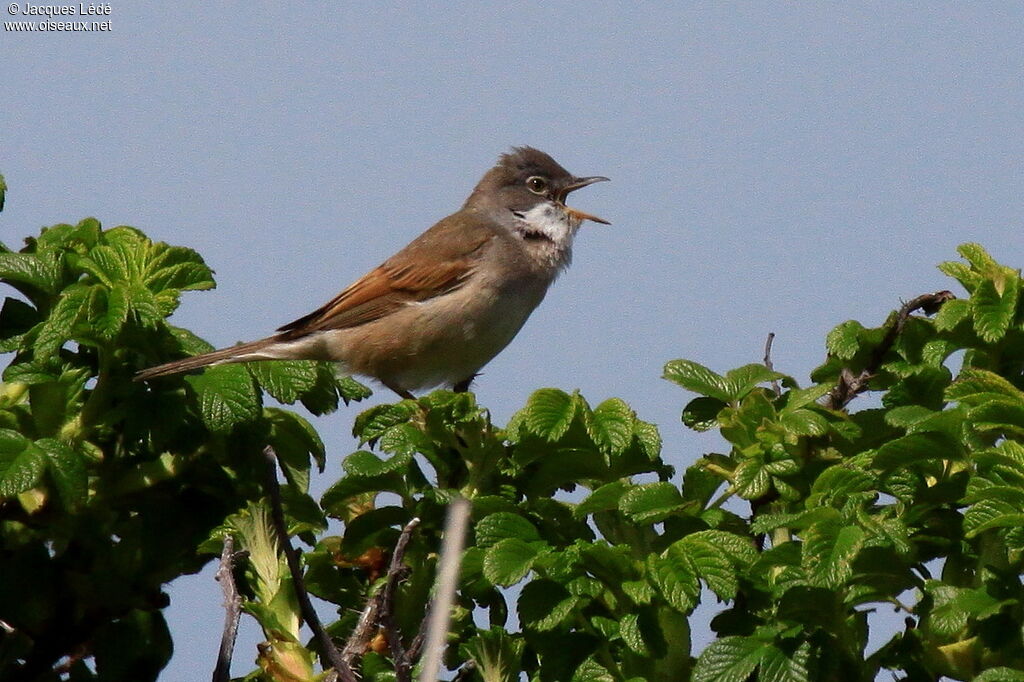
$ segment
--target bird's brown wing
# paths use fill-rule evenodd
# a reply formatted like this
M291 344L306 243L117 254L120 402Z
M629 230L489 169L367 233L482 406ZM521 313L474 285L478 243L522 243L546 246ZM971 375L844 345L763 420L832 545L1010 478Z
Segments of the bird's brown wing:
M319 309L278 329L285 337L297 337L314 332L354 327L384 317L399 307L448 293L460 287L473 274L481 248L494 237L494 230L484 225L472 227L459 213L441 221L388 260L355 282Z

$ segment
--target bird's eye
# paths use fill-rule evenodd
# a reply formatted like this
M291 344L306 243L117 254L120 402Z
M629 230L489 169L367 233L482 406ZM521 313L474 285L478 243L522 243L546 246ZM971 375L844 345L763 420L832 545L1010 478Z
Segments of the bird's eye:
M546 179L540 176L532 176L527 179L526 184L530 191L537 194L543 194L547 189L548 184Z

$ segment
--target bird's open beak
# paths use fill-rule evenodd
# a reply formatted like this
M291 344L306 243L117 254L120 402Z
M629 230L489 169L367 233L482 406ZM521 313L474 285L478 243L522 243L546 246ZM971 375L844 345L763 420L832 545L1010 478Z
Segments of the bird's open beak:
M576 190L597 182L605 181L609 181L609 178L602 176L590 176L592 177L574 178L572 182L564 188L561 194L560 199L563 205L568 194ZM581 221L588 220L603 224L610 224L610 222L601 218L570 207L566 207L566 212L572 217Z

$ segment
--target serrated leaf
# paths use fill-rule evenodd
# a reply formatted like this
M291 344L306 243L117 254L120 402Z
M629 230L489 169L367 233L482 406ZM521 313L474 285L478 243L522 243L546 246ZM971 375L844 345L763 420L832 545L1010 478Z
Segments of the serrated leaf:
M874 489L877 484L875 477L866 471L840 466L833 466L824 470L815 480L807 503L808 507L819 504L828 504L832 499L841 501L853 494Z
M693 564L687 556L678 549L674 550L670 547L661 556L648 558L648 572L653 582L669 605L685 615L696 605L700 595L700 585Z
M59 257L56 253L25 254L5 252L0 252L0 280L5 280L12 283L26 284L47 293L55 293L60 286L61 270Z
M783 379L785 375L768 369L764 364L751 363L727 372L724 378L731 401L741 400L756 387L760 384Z
M820 414L808 409L784 410L780 415L779 421L783 428L791 434L798 437L803 436L821 436L828 433L829 427L827 420Z
M830 354L844 360L852 359L860 348L860 335L865 329L860 323L854 320L848 320L838 325L829 332L826 338L826 348Z
M981 272L986 272L999 266L979 243L967 242L957 246L957 252L970 263L974 270Z
M726 407L727 403L717 398L702 396L692 400L687 404L682 413L682 422L689 428L697 432L707 431L718 425L717 415Z
M851 525L843 526L836 522L822 522L810 526L803 531L802 562L811 584L836 590L852 576L852 562L864 543L864 532L860 527Z
M830 384L818 384L802 389L795 388L785 392L784 396L786 401L783 409L783 413L799 409L808 405L817 404L820 399L829 393L833 386Z
M662 439L658 428L655 424L643 421L638 419L634 419L634 433L645 455L652 461L656 461L660 457L662 446Z
M88 495L88 475L83 457L61 441L52 438L35 441L35 445L46 457L47 468L62 503L66 509L73 511L84 505Z
M240 365L222 365L209 368L201 374L186 376L185 380L198 399L201 417L204 423L212 432L225 433L231 430L235 425L253 421L259 417L261 409L260 397L248 372Z
M522 580L530 571L534 562L543 548L542 543L529 543L517 538L506 538L489 547L485 551L483 563L483 575L491 584L507 587L515 584Z
M89 288L82 285L72 285L64 290L45 321L42 325L36 339L34 351L36 359L44 359L56 353L62 345L72 337L74 327L83 314L89 299Z
M966 401L977 395L984 398L991 394L1002 396L1013 399L1024 400L1024 393L1008 380L999 375L987 370L976 368L964 368L954 382L945 389L945 399L951 401Z
M757 667L771 646L750 637L728 636L717 640L708 645L698 658L693 671L693 682L745 682Z
M553 388L536 390L530 397L524 409L526 417L525 423L529 431L550 441L558 440L567 432L576 413L576 401L575 396Z
M921 405L905 405L889 409L885 414L885 422L891 426L907 429L917 424L927 418L935 414L935 412L929 408Z
M970 410L967 416L976 430L983 431L998 431L1019 439L1024 438L1024 401L1012 401L1000 399L986 402Z
M889 441L878 449L873 460L874 467L887 471L910 466L917 462L932 459L959 459L961 452L960 446L946 434L939 432L917 432Z
M632 440L635 415L625 402L616 398L611 398L598 405L592 412L586 420L587 431L596 445L602 452L611 456L620 455L630 444Z
M509 512L496 512L481 519L474 527L477 546L486 548L505 539L516 539L526 542L540 541L540 536L535 526L528 520L517 514Z
M740 462L733 473L733 483L737 493L744 499L756 499L765 495L768 491L771 484L771 476L763 460L759 458L749 458Z
M1011 528L1020 526L1022 522L1022 511L1019 506L998 497L981 499L972 504L964 513L963 528L966 537L972 538L989 529L1005 527Z
M406 468L411 459L411 455L396 455L387 459L383 459L368 451L356 451L344 459L343 465L347 473L352 476L369 477L378 476L394 472L401 472Z
M950 331L954 329L962 322L970 317L972 312L972 306L969 299L953 299L943 303L933 320L936 330L941 331Z
M576 506L573 512L576 518L581 518L594 513L618 508L620 499L631 486L628 482L619 480L602 485L594 491Z
M728 383L724 377L714 372L701 364L687 360L680 359L668 362L664 367L663 378L671 381L690 391L720 400L727 403L731 396Z
M938 633L945 636L954 636L960 634L972 618L983 618L998 612L1005 602L999 600L987 592L984 587L973 589L957 587L932 580L926 582L925 590L933 598L933 605L930 616L930 625Z
M313 387L317 380L317 369L314 363L309 361L274 361L264 362L245 363L248 369L259 385L278 401L287 404L293 404L305 393Z
M660 522L669 516L681 507L684 501L677 486L667 482L658 482L631 487L623 493L619 501L619 510L635 522L644 524Z
M974 329L982 339L990 343L994 343L1002 338L1013 323L1018 299L1018 284L1016 279L1009 280L1003 292L998 292L994 281L987 279L980 283L972 297Z
M105 310L93 317L93 323L100 335L107 339L113 339L120 332L128 318L130 308L130 304L127 286L120 283L107 290L100 287L94 287L99 299L103 302Z
M552 630L572 616L581 602L587 601L586 598L571 595L564 586L549 580L533 580L524 587L517 602L517 606L520 622L525 629L544 632Z
M13 497L38 485L47 464L46 455L20 434L6 429L0 429L0 497Z
M758 675L758 682L807 682L809 678L807 664L810 657L810 646L809 642L804 642L791 655L776 646L770 646L764 654L760 663Z

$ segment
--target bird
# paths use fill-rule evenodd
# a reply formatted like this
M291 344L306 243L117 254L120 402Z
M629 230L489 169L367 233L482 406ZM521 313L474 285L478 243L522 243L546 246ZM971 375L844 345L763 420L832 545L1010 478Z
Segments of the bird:
M449 386L456 391L467 391L480 370L512 341L560 273L570 265L574 238L585 220L610 225L609 221L565 205L567 194L608 178L603 176L576 177L545 152L524 145L499 156L497 164L487 171L458 211L446 217L313 312L283 326L269 337L150 367L135 374L138 382L223 364L273 360L324 360L338 363L342 371L376 380L403 398L414 399L413 391Z

